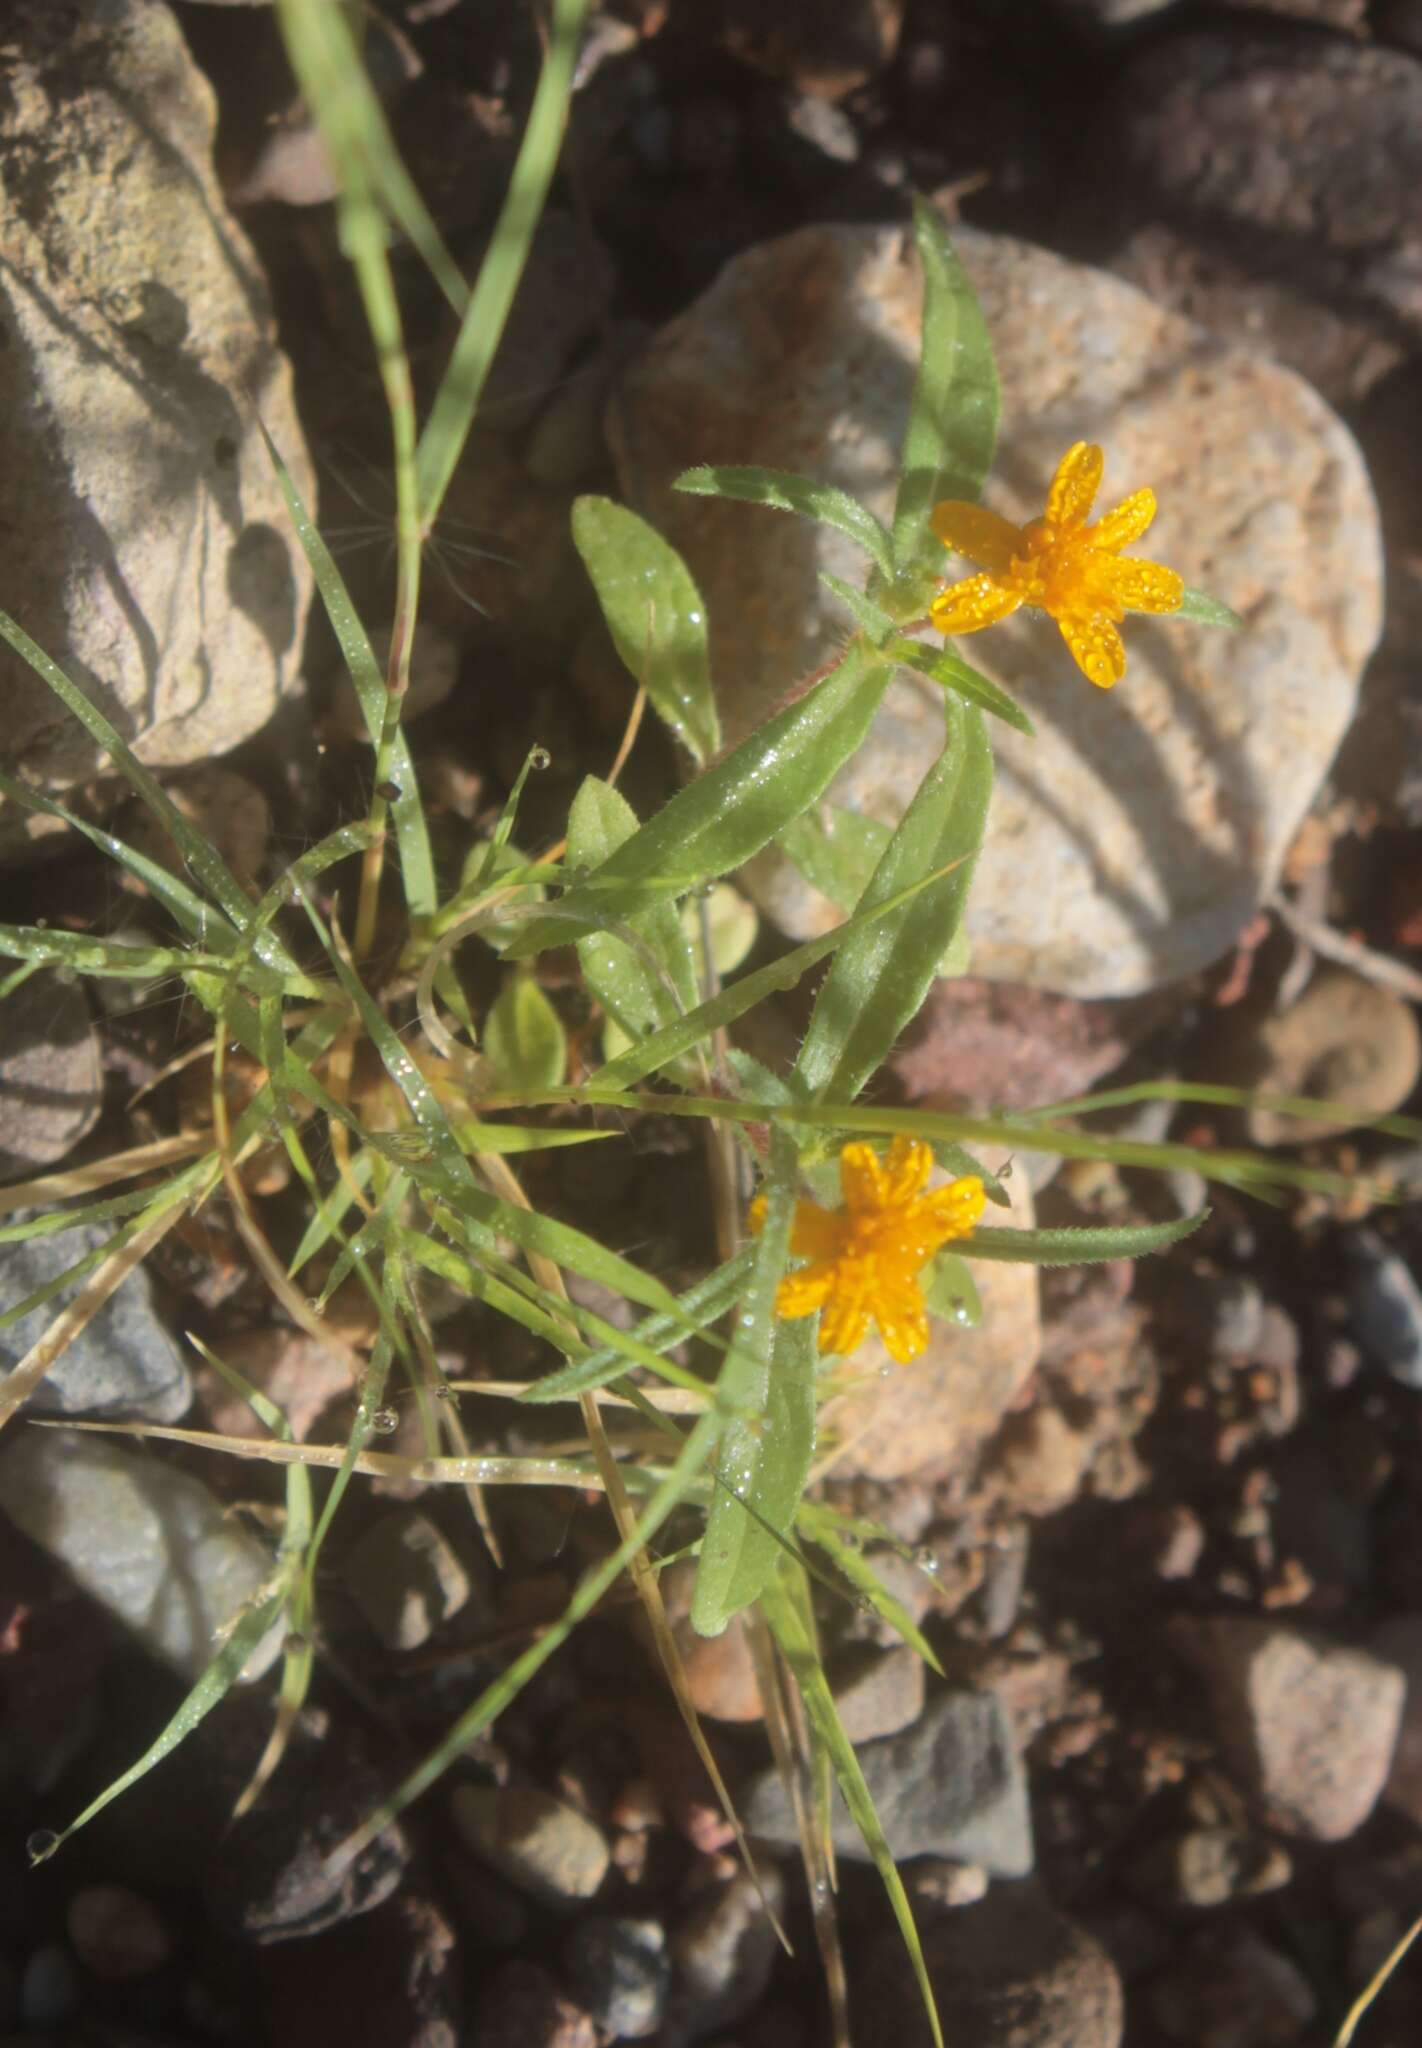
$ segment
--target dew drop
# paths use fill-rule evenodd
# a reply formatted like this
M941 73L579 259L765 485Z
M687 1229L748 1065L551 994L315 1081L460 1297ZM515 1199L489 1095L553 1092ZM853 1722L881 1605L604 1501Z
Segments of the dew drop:
M399 1429L400 1418L398 1410L392 1407L383 1407L375 1411L370 1417L370 1426L373 1433L385 1436L395 1433Z
M458 1403L459 1393L455 1387L447 1383L441 1383L435 1388L436 1398L447 1403Z
M54 1830L40 1829L31 1833L26 1839L26 1854L32 1867L37 1866L49 1858L59 1846L60 1836Z
M915 1554L915 1562L919 1569L932 1576L937 1576L941 1569L941 1562L937 1554L929 1547L923 1546Z
M285 1637L283 1647L286 1654L293 1656L307 1653L311 1647L309 1640L305 1635L297 1631L291 1631Z
M399 785L393 781L388 779L376 785L374 793L385 802L394 803L401 797L402 791Z
M551 767L552 759L551 753L545 748L541 746L536 746L530 750L529 759L529 766L536 771L542 771Z
M714 893L717 885L715 879L711 878L698 883L692 890L692 894L699 900L709 899Z
M966 1302L959 1301L954 1304L952 1312L952 1318L954 1322L962 1326L969 1326L972 1321L972 1315Z

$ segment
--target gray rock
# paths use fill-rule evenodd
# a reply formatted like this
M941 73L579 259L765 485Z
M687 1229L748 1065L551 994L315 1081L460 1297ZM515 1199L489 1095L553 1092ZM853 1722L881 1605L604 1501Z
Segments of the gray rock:
M67 983L51 970L40 970L0 1004L0 1180L13 1180L62 1159L96 1123L102 1104L102 1080L99 1046L83 987Z
M940 1694L911 1729L863 1747L858 1758L895 1861L927 1855L980 1864L994 1876L1023 1877L1033 1868L1033 1847L1025 1777L1004 1709L995 1694L962 1690ZM799 1838L781 1780L772 1768L753 1779L738 1807L748 1834L790 1848ZM868 1852L850 1815L837 1794L832 1811L832 1837L837 1853L852 1860L869 1860Z
M462 1839L471 1852L502 1873L509 1881L547 1905L566 1910L597 1894L610 1864L610 1848L600 1828L584 1814L524 1778L502 1786L458 1785L452 1797L452 1814Z
M24 1966L19 1985L19 2017L24 2031L51 2034L76 2015L83 2002L83 1987L77 1966L62 1943L52 1940L34 1950Z
M1324 1842L1345 1839L1366 1819L1384 1788L1401 1724L1406 1682L1400 1669L1364 1651L1323 1642L1281 1623L1241 1616L1200 1618L1181 1615L1170 1624L1171 1643L1205 1680L1217 1736L1225 1759L1262 1806L1269 1823L1285 1834Z
M1403 1259L1372 1230L1356 1229L1344 1240L1350 1266L1349 1301L1353 1331L1366 1358L1408 1387L1422 1391L1422 1293Z
M381 1518L365 1532L348 1557L345 1572L348 1590L382 1644L392 1652L404 1652L420 1647L446 1621L459 1612L470 1598L471 1582L467 1572L439 1527L423 1513L397 1510Z
M175 1341L157 1315L150 1278L141 1264L117 1288L54 1364L27 1404L33 1413L106 1419L127 1417L171 1424L182 1417L192 1401L191 1375ZM6 1305L21 1302L109 1238L109 1227L85 1224L66 1231L0 1247ZM80 1283L0 1331L0 1368L11 1370L47 1331L63 1301L78 1291ZM33 1212L20 1211L6 1221L25 1221Z
M1252 1107L1246 1119L1251 1142L1267 1146L1322 1141L1394 1112L1410 1097L1422 1068L1422 1033L1411 1005L1397 995L1350 971L1333 967L1316 974L1301 997L1283 1012L1266 1017L1231 1062L1231 1077L1263 1096L1323 1098L1342 1106L1339 1115L1315 1121L1285 1116L1266 1108Z
M0 1451L0 1505L19 1529L65 1567L81 1589L129 1627L148 1651L190 1681L201 1674L217 1650L222 1634L260 1594L272 1574L272 1557L254 1537L226 1516L221 1505L198 1480L105 1437L15 1425ZM254 1650L241 1675L249 1681L260 1676L278 1655L284 1626L279 1622Z
M705 1891L672 1930L670 1944L674 1979L659 2039L665 2048L679 2048L735 2025L761 2002L780 1946L764 1901L746 1870L738 1868L729 1878ZM771 1907L779 1914L784 1893L777 1871L762 1861L759 1874Z
M66 1927L73 1952L92 1975L105 1982L123 1982L153 1974L170 1959L176 1942L172 1927L150 1899L122 1884L105 1883L86 1885L70 1899L66 1912Z
M1117 280L1000 236L954 231L994 342L1003 388L1003 433L988 500L1015 521L1039 515L1053 466L1076 438L1100 440L1109 455L1103 505L1149 481L1162 508L1145 551L1241 610L1248 627L1235 635L1148 619L1129 622L1130 672L1114 694L1084 684L1050 622L1017 617L963 644L973 662L1027 704L1038 739L994 729L999 778L968 910L975 973L1091 996L1128 995L1178 979L1222 954L1263 901L1354 710L1359 676L1381 628L1381 558L1377 513L1361 457L1348 432L1299 378L1241 349L1227 347ZM920 279L905 231L843 225L809 228L735 257L704 297L660 333L627 383L625 464L646 483L648 514L686 555L707 602L723 723L738 739L843 642L845 616L816 582L819 570L862 579L863 559L848 540L786 516L674 493L672 479L692 463L751 461L800 470L847 489L887 515L920 334ZM942 741L938 691L897 678L863 748L832 785L831 803L895 823ZM748 875L761 907L796 938L827 929L839 916L779 855L760 855Z
M309 505L313 480L256 256L224 205L211 163L216 114L213 94L162 0L97 0L82 8L15 0L6 10L7 84L0 134L0 522L7 533L7 583L26 629L106 709L144 760L163 767L209 758L257 730L294 685L311 582L252 414L260 412ZM7 711L4 764L30 780L63 787L94 771L99 757L86 735L14 654L0 657Z
M851 1742L857 1745L899 1733L914 1723L923 1711L927 1669L917 1651L903 1644L883 1650L873 1650L854 1659L834 1681L834 1698L840 1721Z
M671 1969L665 1930L657 1919L597 1915L579 1923L564 1948L564 1966L575 1997L599 2027L618 2039L642 2039L658 2031L670 1989Z
M1123 2023L1122 1988L1115 1966L1093 1936L1058 1912L1031 1884L994 1888L982 1902L942 1916L921 1930L924 1956L946 2041L1003 2048L1119 2048ZM894 1931L877 1936L849 1973L856 2042L862 2048L930 2048L930 2028L901 1939Z

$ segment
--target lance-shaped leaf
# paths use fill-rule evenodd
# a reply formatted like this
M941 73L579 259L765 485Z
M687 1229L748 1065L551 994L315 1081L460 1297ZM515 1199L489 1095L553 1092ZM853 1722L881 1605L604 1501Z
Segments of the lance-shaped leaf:
M921 359L902 455L902 474L894 514L893 541L896 565L902 575L943 553L928 524L934 505L943 498L977 500L994 457L999 409L999 386L987 329L972 286L954 250L940 213L926 199L914 198L914 230L924 281Z
M876 1072L899 1035L919 1009L944 954L960 926L975 857L981 842L992 786L992 759L980 713L952 697L946 699L946 746L910 804L872 876L860 909L894 894L911 878L954 863L946 874L900 910L866 927L840 948L820 990L795 1073L807 1094L848 1103Z
M709 665L705 606L690 572L678 552L637 514L607 498L589 495L577 498L572 511L572 535L590 577L619 656L634 678L646 688L652 706L702 767L720 748L720 734Z
M674 904L665 901L628 923L642 943L642 951L607 930L592 931L577 939L577 950L589 988L631 1040L639 1040L696 1004L697 988L691 945ZM594 776L586 777L572 804L568 829L568 861L573 867L596 869L638 831L638 820L632 808L617 790Z
M753 466L702 466L685 472L675 481L677 490L695 495L716 496L777 508L838 529L865 549L882 573L888 576L893 571L890 537L878 518L845 491L791 473Z

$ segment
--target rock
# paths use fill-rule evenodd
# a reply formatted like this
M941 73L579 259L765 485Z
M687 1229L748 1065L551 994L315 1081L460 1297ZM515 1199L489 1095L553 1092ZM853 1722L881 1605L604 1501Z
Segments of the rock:
M966 978L937 980L907 1037L887 1061L911 1103L931 1095L944 1107L961 1106L973 1113L1011 1112L1066 1101L1087 1092L1125 1058L1130 1044L1120 1006L1084 1003L1027 986Z
M14 1180L60 1160L95 1126L102 1108L102 1076L99 1046L83 987L65 982L55 971L41 969L0 1003L0 1180Z
M892 61L904 16L903 0L844 0L828 15L817 0L779 0L768 9L763 0L698 0L695 11L731 53L759 71L792 81L804 91L837 100L868 81Z
M1096 28L1110 29L1141 21L1174 5L1176 0L1056 0L1056 4L1063 14Z
M1266 354L1304 376L1330 403L1345 408L1358 403L1406 358L1406 350L1396 334L1340 295L1335 304L1322 303L1311 273L1290 281L1268 273L1244 256L1231 257L1207 224L1197 239L1179 227L1153 222L1129 235L1110 260L1111 271L1147 294L1158 305L1193 320L1223 340Z
M49 1941L36 1948L25 1963L20 1979L18 2000L20 2024L26 2035L32 2032L51 2034L76 2015L83 2003L83 1988L76 1965L61 1941Z
M996 1888L979 1903L936 1919L921 1930L924 1957L946 2041L1005 2048L1117 2048L1122 2036L1123 2003L1120 1979L1106 1952L1094 1938L1057 1911L1032 1884ZM862 2048L927 2048L932 2037L911 1968L896 1930L875 1937L858 1967L849 1970L856 2043Z
M1035 1405L1028 1410L1008 1417L990 1455L990 1468L1012 1511L1033 1516L1049 1515L1070 1504L1078 1495L1095 1446L1090 1432L1073 1427L1059 1408L1049 1405Z
M1415 340L1422 331L1422 73L1405 55L1323 33L1280 35L1252 30L1243 22L1162 39L1127 65L1117 81L1116 148L1124 185L1154 215L1208 224L1210 239L1332 302L1368 307L1379 331L1398 326Z
M202 1898L208 1916L221 1934L265 1947L318 1935L381 1908L399 1886L410 1859L409 1842L398 1823L389 1824L352 1862L337 1855L347 1838L379 1808L391 1786L370 1762L357 1732L348 1727L333 1733L324 1720L299 1724L289 1755L255 1807L224 1832L222 1856L205 1858L201 1871ZM228 1744L220 1758L228 1813L260 1752Z
M1368 1645L1374 1654L1402 1672L1406 1683L1406 1697L1399 1735L1382 1795L1384 1803L1403 1812L1417 1825L1422 1826L1422 1614L1411 1613L1393 1616L1373 1632Z
M1313 1142L1349 1131L1375 1117L1392 1113L1410 1096L1422 1069L1422 1036L1412 1006L1369 980L1341 969L1327 969L1317 974L1299 1000L1283 1013L1267 1017L1235 1055L1233 1078L1264 1095L1321 1097L1344 1106L1342 1115L1310 1122L1262 1108L1251 1108L1246 1119L1251 1143L1267 1146Z
M1295 1963L1263 1939L1246 1921L1237 1920L1218 1930L1208 1928L1192 1939L1175 1963L1154 1980L1148 1993L1149 2010L1166 2038L1192 2048L1284 2048L1300 2039L1316 2014L1317 2002L1309 1983Z
M1179 1616L1170 1623L1170 1642L1206 1681L1216 1734L1226 1761L1263 1807L1270 1825L1289 1835L1320 1841L1342 1841L1366 1820L1384 1787L1401 1722L1406 1680L1397 1668L1364 1651L1328 1644L1272 1621L1240 1616L1201 1618Z
M846 1735L855 1746L897 1734L912 1725L923 1711L926 1691L926 1668L918 1652L905 1644L861 1654L836 1678L833 1689L836 1708Z
M422 620L416 624L410 660L410 680L401 722L405 724L439 707L448 698L458 679L462 651L456 636L444 625ZM343 663L334 675L334 699L330 715L330 730L344 740L370 744L368 728L348 670ZM388 623L370 633L372 645L382 675L387 672L392 629Z
M752 1722L762 1719L763 1707L743 1618L736 1615L718 1637L702 1637L690 1623L690 1608L697 1570L695 1559L674 1562L660 1574L660 1589L693 1702L699 1714L723 1721Z
M1352 1327L1364 1355L1404 1385L1422 1391L1422 1295L1407 1263L1372 1230L1355 1228L1343 1241L1350 1268L1349 1307Z
M1025 1778L1003 1705L993 1693L958 1690L940 1693L912 1728L863 1747L858 1758L895 1861L930 1855L979 1864L995 1876L1022 1877L1032 1869L1033 1851ZM771 1766L752 1779L738 1806L746 1831L777 1846L794 1847L799 1837L779 1775ZM837 1792L832 1809L832 1840L838 1853L852 1861L869 1861L869 1852Z
M1036 741L994 730L998 770L992 817L967 912L976 973L1087 996L1130 995L1183 977L1225 952L1262 903L1353 711L1359 673L1379 634L1381 585L1377 516L1352 438L1311 390L1279 367L1218 342L1116 280L1003 237L954 231L993 337L1004 394L1004 431L989 500L1014 520L1036 515L1061 452L1083 434L1108 447L1107 499L1151 481L1161 505L1151 550L1245 614L1247 630L1230 636L1162 622L1136 623L1128 679L1114 696L1083 687L1050 622L1016 618L972 640L972 661L1025 701L1039 729ZM918 346L921 284L905 232L843 225L808 228L734 258L704 297L660 333L626 383L624 465L646 482L648 515L686 555L709 607L712 657L727 735L738 739L843 642L844 616L817 585L818 570L862 576L858 552L840 536L787 517L672 492L672 479L692 463L754 461L803 471L852 491L887 516ZM865 745L832 786L833 803L893 824L941 742L938 692L896 679ZM838 916L778 855L760 855L748 872L759 905L797 939L828 928Z
M275 2045L319 2041L378 2042L381 2048L458 2048L463 2017L455 1936L439 1909L427 1898L403 1893L374 1912L306 1941L267 1946L260 1953L262 2007Z
M671 1975L666 1933L660 1922L649 1918L594 1916L580 1922L564 1945L563 1958L568 1980L579 2002L597 2026L619 2040L642 2039L657 2032L666 2005Z
M100 1419L132 1417L163 1423L174 1423L186 1413L192 1398L191 1376L177 1345L157 1315L150 1276L140 1264L108 1298L53 1365L27 1403L30 1412L48 1415L85 1415ZM108 1240L113 1232L104 1224L81 1224L71 1229L3 1247L6 1300L20 1302ZM44 1335L59 1311L54 1299L0 1330L0 1368L12 1369ZM19 1211L9 1221L25 1221L32 1212ZM81 1281L65 1293L78 1294Z
M835 1462L836 1478L864 1477L884 1481L916 1476L932 1480L950 1476L995 1428L1035 1371L1041 1345L1038 1269L1024 1264L984 1262L973 1268L984 1311L979 1325L968 1329L932 1320L927 1352L910 1367L891 1366L877 1336L871 1336L853 1357L852 1380L868 1383L822 1410L821 1427L831 1427L845 1448ZM1031 1190L1022 1174L1007 1179L1011 1210L990 1209L993 1222L1016 1228L1032 1228L1034 1213Z
M271 1577L273 1558L195 1478L105 1438L70 1431L14 1429L0 1449L0 1504L17 1527L66 1569L83 1591L131 1629L147 1651L191 1681L210 1663L225 1630L258 1598ZM277 1656L285 1626L279 1620L253 1651L241 1673L246 1681L259 1677Z
M930 1913L954 1910L976 1903L986 1896L990 1881L988 1873L979 1865L926 1856L906 1866L904 1873L905 1886L913 1903Z
M591 2015L564 1995L554 1977L538 1964L516 1958L501 1965L482 1988L477 2005L477 2040L481 2048L597 2048L599 2035Z
M235 877L250 894L260 895L267 879L267 857L272 831L271 807L262 791L245 776L225 767L203 767L164 778L167 793L177 809L223 857ZM117 827L120 838L170 869L179 857L171 839L146 806L137 801L124 807Z
M263 1325L239 1332L223 1342L220 1355L234 1370L282 1409L297 1441L306 1441L317 1421L331 1403L351 1393L352 1373L345 1355L302 1332L282 1325ZM219 1433L251 1438L265 1437L267 1431L249 1404L205 1362L193 1371L196 1396L211 1428Z
M519 1779L502 1786L458 1785L452 1797L452 1813L461 1837L472 1853L502 1873L509 1881L547 1905L566 1910L597 1894L608 1869L611 1854L602 1831L586 1816L528 1780Z
M365 1532L346 1559L346 1586L380 1642L392 1653L408 1652L426 1643L436 1630L464 1607L472 1591L469 1575L441 1529L426 1514L398 1509L382 1517Z
M224 206L211 163L216 105L168 7L155 0L100 0L77 11L45 0L16 0L6 11L8 87L0 131L0 243L7 282L0 305L7 347L0 351L0 522L9 535L8 586L23 595L23 625L112 716L140 757L154 767L206 760L255 732L294 686L311 581L254 418L260 414L310 506L314 482L255 254ZM94 744L15 655L1 663L8 712L4 765L28 780L63 787L93 772L100 758Z
M93 1975L106 1982L124 1982L153 1974L168 1961L175 1947L174 1933L149 1899L121 1884L88 1885L72 1897L65 1918L70 1943L79 1962Z
M728 1877L708 1888L671 1930L672 1987L659 2038L662 2048L679 2048L732 2027L754 2010L764 1995L780 1945L765 1902L745 1869L736 1867ZM783 1887L776 1870L762 1860L759 1874L771 1907L779 1914L783 1905Z
M480 403L481 426L487 431L512 435L529 425L544 400L561 381L578 347L595 333L610 308L614 279L613 259L588 228L571 214L549 209L538 224L505 331Z
M1285 1848L1224 1825L1190 1828L1162 1839L1134 1861L1130 1868L1130 1880L1150 1903L1168 1908L1206 1909L1281 1888L1292 1880L1292 1862Z

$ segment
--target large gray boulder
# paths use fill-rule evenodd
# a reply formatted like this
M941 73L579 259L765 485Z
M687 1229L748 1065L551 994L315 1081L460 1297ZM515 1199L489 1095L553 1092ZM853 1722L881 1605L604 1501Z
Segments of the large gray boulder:
M224 207L212 164L215 100L163 0L11 0L4 10L0 133L0 605L99 702L143 760L162 767L195 762L234 746L262 725L294 682L311 584L254 418L259 411L309 502L313 479L259 266L250 245ZM5 713L0 760L8 771L54 789L93 773L101 758L88 737L16 655L1 650L0 677ZM0 846L24 830L11 815L0 822Z

